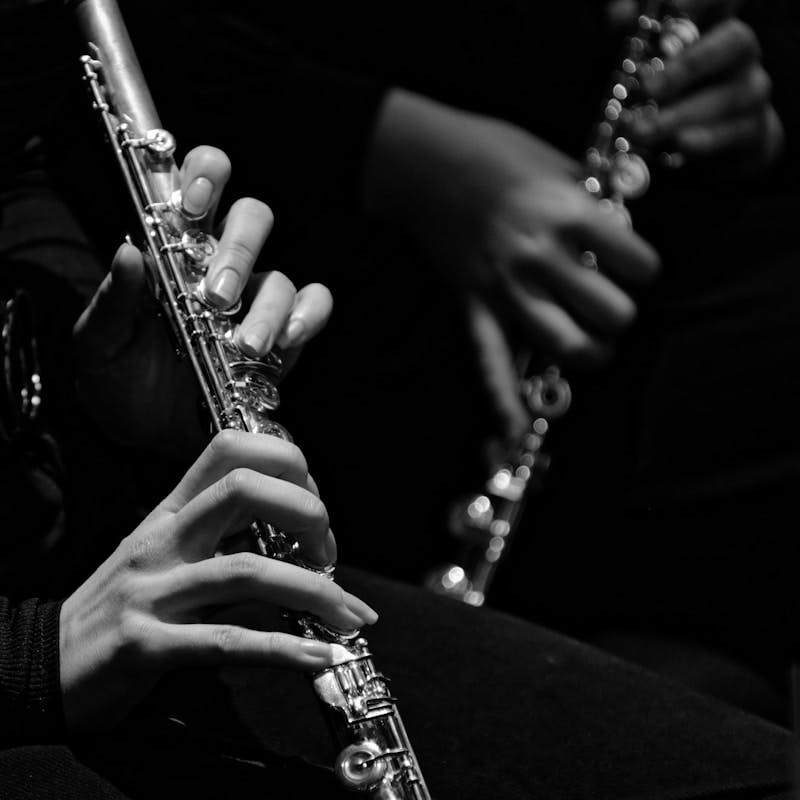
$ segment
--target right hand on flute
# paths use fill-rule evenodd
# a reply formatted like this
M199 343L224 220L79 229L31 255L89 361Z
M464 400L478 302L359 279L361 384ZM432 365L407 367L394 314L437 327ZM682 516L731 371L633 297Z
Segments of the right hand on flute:
M492 310L507 332L515 329L525 342L558 361L596 361L608 355L615 337L631 323L637 312L631 289L654 278L660 262L654 250L579 187L580 166L548 144L520 128L500 120L465 112L402 90L393 90L384 102L367 164L364 189L366 209L373 217L402 229L415 242L428 262L441 270L448 282L466 295L475 295ZM602 273L587 269L581 263L582 251L594 250L602 264Z
M182 665L275 665L315 672L331 664L331 646L269 629L273 606L312 612L337 628L352 629L376 622L377 616L369 606L318 573L247 552L219 555L226 543L257 517L274 524L298 539L304 558L323 565L336 559L336 547L325 507L317 496L302 453L294 444L266 435L227 431L218 434L170 494L62 606L60 621L60 670L66 720L71 730L78 733L111 727L142 699L166 671ZM248 626L236 624L246 617Z
M571 365L601 363L611 355L616 339L636 318L635 290L655 278L660 260L651 246L579 187L580 165L534 135L504 121L462 111L399 89L390 92L382 108L364 174L365 209L375 219L400 229L417 247L424 260L438 270L465 302L485 380L510 436L527 425L527 414L519 401L518 378L511 354L519 348L534 350L540 357ZM587 250L595 251L602 265L602 273L584 267L580 255Z
M178 361L165 323L157 317L157 308L147 285L143 259L137 248L122 244L109 273L75 327L75 346L78 369L78 395L87 411L113 441L182 458L186 463L200 452L208 437L199 420L197 381L188 363ZM272 226L272 212L263 202L245 197L234 202L220 231L219 250L211 261L205 280L207 298L220 308L228 308L244 297L244 312L237 335L237 343L249 356L262 357L276 345L282 348L285 361L291 365L304 344L324 327L333 306L329 290L320 284L311 284L298 290L287 276L276 270L253 275L257 260ZM187 155L180 174L184 207L193 214L207 213L200 225L211 232L220 197L230 174L230 162L223 152L213 147L198 147Z

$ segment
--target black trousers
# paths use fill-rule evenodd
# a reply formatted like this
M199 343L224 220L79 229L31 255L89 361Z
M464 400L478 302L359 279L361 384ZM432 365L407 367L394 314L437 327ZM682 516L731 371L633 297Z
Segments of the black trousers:
M342 569L339 581L382 611L381 621L367 634L378 666L391 678L402 714L433 796L440 799L637 800L789 798L795 741L789 731L683 688L578 642L505 615L468 608L380 578ZM0 753L0 797L5 798L203 798L220 797L298 798L351 796L338 789L330 769L335 753L307 680L293 673L260 669L234 670L218 674L184 673L166 681L144 709L114 734L64 748L30 748ZM69 776L81 789L67 790Z

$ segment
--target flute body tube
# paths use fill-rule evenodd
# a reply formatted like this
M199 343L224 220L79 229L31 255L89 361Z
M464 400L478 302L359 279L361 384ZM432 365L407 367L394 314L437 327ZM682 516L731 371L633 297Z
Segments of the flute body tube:
M181 355L191 363L214 429L259 432L290 440L288 432L270 417L280 404L276 384L282 369L280 357L272 352L266 359L251 359L236 346L231 311L220 311L205 300L203 279L217 242L202 229L202 221L183 210L173 136L163 129L115 0L67 0L66 5L76 16L89 51L82 59L84 76L140 224L141 242L158 300L173 331ZM335 629L310 613L284 612L290 629L296 634L330 644L335 655L334 665L312 676L312 684L340 751L334 766L342 785L374 800L430 800L430 795L386 677L376 666L367 641L359 632ZM322 568L302 560L294 537L258 519L251 524L255 547L263 556L282 560L333 578L333 565Z

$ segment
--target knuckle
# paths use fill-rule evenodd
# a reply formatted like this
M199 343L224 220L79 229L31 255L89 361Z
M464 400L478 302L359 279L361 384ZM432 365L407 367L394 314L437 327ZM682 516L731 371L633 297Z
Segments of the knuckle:
M305 456L300 448L296 444L282 440L278 440L281 441L285 451L284 456L288 469L296 473L304 479L308 474L308 465Z
M280 655L286 653L287 649L284 638L273 631L267 631L263 633L263 644L264 650L272 656Z
M129 665L135 665L147 659L151 652L153 640L150 623L145 616L127 608L120 615L119 623L117 627L117 655L123 663Z
M343 599L343 592L335 583L323 575L318 573L312 573L312 577L309 587L311 595L315 598L317 602L326 605L336 605L341 603Z
M215 627L211 635L212 643L214 648L220 655L224 656L235 652L240 649L242 640L242 630L228 624Z
M242 432L231 429L224 429L216 434L208 446L208 449L212 458L226 463L230 462L242 446L242 437L246 435Z
M328 512L323 502L317 497L309 492L305 492L303 498L303 506L302 511L303 515L308 521L312 528L327 530L329 526Z
M225 249L228 257L228 262L232 261L241 265L250 265L255 259L257 254L248 242L242 240L237 238L233 238L226 243Z
M740 53L744 56L752 58L759 58L761 53L760 44L757 36L754 30L747 24L738 18L733 18L726 23L727 27L727 34L736 45Z
M128 544L125 562L127 566L131 571L138 572L145 570L151 563L157 548L156 537L151 534L142 534L130 538Z
M218 483L219 491L219 498L221 502L231 501L235 502L240 501L249 494L249 491L252 484L253 475L251 470L242 467L238 467L227 473Z
M253 578L259 575L262 558L252 553L244 552L229 555L226 559L226 568L229 574L230 579L236 582L248 582Z

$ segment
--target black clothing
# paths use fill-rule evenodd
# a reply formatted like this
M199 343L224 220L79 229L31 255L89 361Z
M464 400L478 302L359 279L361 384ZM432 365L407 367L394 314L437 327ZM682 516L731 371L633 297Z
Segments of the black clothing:
M0 747L16 746L28 743L44 743L63 740L64 725L59 676L59 650L58 627L60 603L45 603L35 600L29 600L12 607L6 598L0 598L0 719L4 720L0 734Z
M474 800L495 796L504 800L615 800L789 798L790 758L798 744L787 731L703 697L579 643L508 616L473 609L378 578L342 568L340 582L381 609L382 620L367 633L377 666L391 678L403 718L435 799ZM338 788L329 767L336 756L311 690L303 676L275 669L224 670L216 679L209 671L184 671L165 681L143 708L112 734L72 743L71 752L61 748L0 750L0 796L26 797L5 789L23 769L37 775L37 800L75 796L53 786L56 766L100 797L112 796L109 784L129 798L269 798L350 797Z

